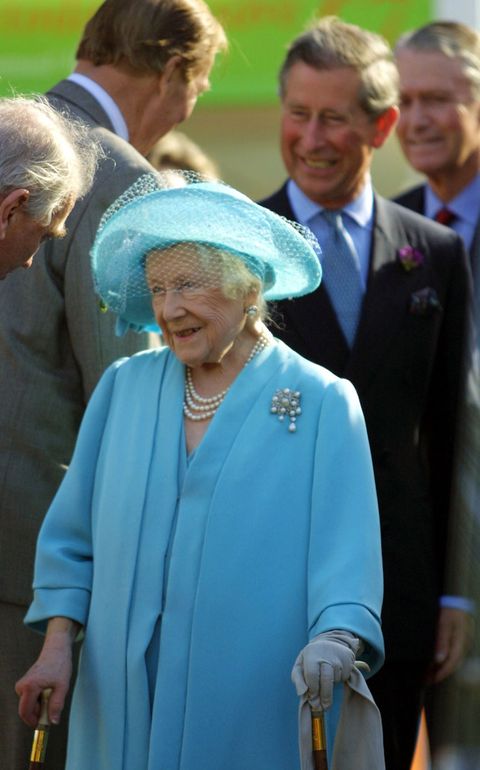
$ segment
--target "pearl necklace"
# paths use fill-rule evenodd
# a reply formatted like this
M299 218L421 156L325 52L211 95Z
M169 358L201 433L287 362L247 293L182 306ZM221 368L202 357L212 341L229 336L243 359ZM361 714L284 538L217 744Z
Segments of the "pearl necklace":
M194 421L210 419L216 412L223 401L230 387L211 397L204 397L200 396L193 385L192 370L187 366L186 370L185 397L183 407L183 412L185 416ZM244 365L247 366L257 354L269 345L270 340L266 335L262 333L257 340L250 353Z

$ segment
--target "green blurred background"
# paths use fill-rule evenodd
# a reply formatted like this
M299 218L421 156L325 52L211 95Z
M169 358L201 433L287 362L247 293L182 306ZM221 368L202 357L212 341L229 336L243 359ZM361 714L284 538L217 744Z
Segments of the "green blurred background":
M211 79L213 90L201 98L192 118L180 128L199 144L219 165L223 178L255 198L267 194L282 182L284 174L278 147L278 130L279 116L276 92L276 76L288 42L299 33L315 15L333 14L381 33L392 43L404 31L425 22L431 16L429 0L248 0L210 0L209 5L226 29L230 45L230 51L218 61ZM0 0L0 94L42 92L69 73L73 67L75 50L84 24L100 4L97 0ZM390 140L385 148L375 154L374 177L377 189L388 196L410 184L414 178L405 165L394 140Z

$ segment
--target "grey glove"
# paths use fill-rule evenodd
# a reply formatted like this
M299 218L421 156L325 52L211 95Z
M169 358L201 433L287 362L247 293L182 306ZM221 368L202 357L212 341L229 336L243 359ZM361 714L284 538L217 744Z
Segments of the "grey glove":
M326 710L332 705L333 697L333 687L335 683L348 681L355 662L355 657L361 646L361 641L350 633L346 631L335 630L320 634L311 640L303 649L297 657L292 672L292 680L299 696L305 695L314 710Z

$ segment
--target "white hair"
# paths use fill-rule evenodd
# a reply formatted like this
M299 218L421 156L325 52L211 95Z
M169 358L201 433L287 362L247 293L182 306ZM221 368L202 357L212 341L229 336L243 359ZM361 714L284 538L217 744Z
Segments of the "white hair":
M67 202L84 196L92 185L98 162L103 154L99 144L93 140L87 127L78 121L64 115L52 108L45 97L38 96L30 97L17 96L0 99L0 196L3 197L13 190L24 188L30 192L26 210L32 218L44 224L49 224L53 216L65 206Z

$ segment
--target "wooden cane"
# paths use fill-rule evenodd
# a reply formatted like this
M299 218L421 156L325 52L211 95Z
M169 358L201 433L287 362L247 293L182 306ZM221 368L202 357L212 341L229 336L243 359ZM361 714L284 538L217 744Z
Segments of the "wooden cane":
M50 723L48 716L48 701L52 691L51 687L42 691L41 698L41 711L37 727L35 731L33 741L30 759L29 770L43 770L44 766L49 731Z
M313 708L311 713L312 721L312 750L315 770L328 770L327 760L326 739L324 721L324 716L322 711L314 711Z

